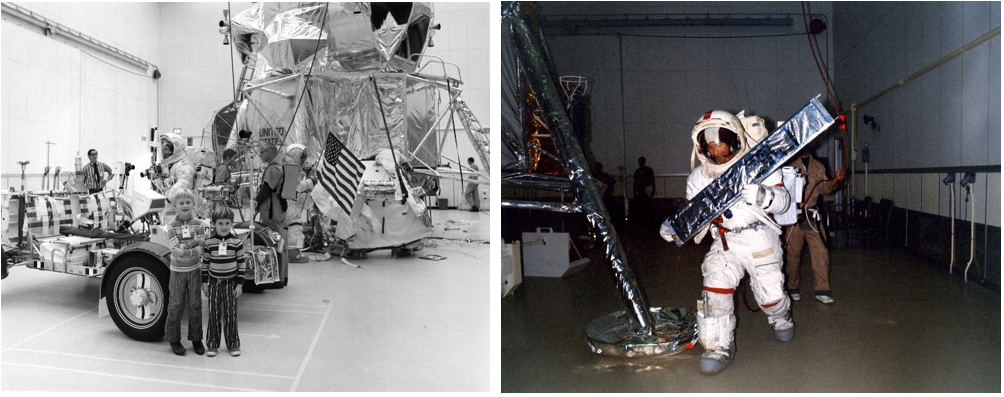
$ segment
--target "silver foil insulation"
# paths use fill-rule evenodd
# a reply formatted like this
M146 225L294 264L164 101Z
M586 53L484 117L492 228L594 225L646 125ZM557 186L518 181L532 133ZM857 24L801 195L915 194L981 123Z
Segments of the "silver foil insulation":
M835 121L817 99L813 98L809 103L738 161L696 195L675 214L664 221L664 225L668 227L679 247L693 237L713 220L741 198L743 185L757 184L786 163L815 138L823 133Z
M502 199L501 206L508 208L538 210L544 210L563 213L578 213L582 212L581 206L575 203L561 203L539 202L519 200Z

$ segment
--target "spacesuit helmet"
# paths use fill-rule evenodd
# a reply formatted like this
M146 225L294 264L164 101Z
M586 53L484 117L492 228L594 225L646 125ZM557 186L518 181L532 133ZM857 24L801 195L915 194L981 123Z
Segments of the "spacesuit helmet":
M185 139L176 133L165 133L160 136L161 149L164 161L172 162L185 155Z
M283 164L301 164L305 158L305 146L301 144L295 143L287 146L284 151Z
M692 132L692 136L695 149L701 159L702 163L713 165L722 165L730 163L746 152L748 148L744 138L745 132L741 121L732 113L720 110L714 110L708 112L698 120Z

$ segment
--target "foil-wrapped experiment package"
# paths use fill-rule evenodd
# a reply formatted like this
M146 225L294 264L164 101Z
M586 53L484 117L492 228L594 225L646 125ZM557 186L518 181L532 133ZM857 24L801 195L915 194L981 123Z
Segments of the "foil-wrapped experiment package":
M809 103L738 161L696 195L675 214L664 221L678 246L682 245L693 237L713 220L741 198L743 185L757 184L784 165L815 138L823 133L835 121L817 99L813 98Z

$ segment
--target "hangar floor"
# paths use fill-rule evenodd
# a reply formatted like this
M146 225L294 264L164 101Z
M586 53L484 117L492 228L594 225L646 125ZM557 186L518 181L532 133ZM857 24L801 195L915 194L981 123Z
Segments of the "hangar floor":
M751 313L737 296L737 353L734 363L720 374L701 375L698 362L704 350L699 345L675 355L631 359L595 355L586 344L584 329L596 317L625 308L599 249L592 249L590 264L582 271L560 278L525 278L513 295L501 300L501 391L505 392L1001 392L1001 294L947 274L947 267L938 270L897 249L831 250L831 282L835 303L826 306L814 299L807 248L804 252L802 271L802 301L792 302L796 337L788 343L776 341L762 312ZM701 288L700 265L709 243L677 247L658 238L654 230L647 239L623 238L628 260L652 306L695 307ZM757 308L746 278L744 282L751 308Z
M350 260L363 268L348 267L337 260L290 264L288 287L239 297L238 319L243 356L231 358L224 349L214 358L195 355L188 340L182 341L188 351L185 356L174 356L166 342L144 343L130 339L117 329L111 319L96 316L100 280L17 267L2 283L2 349L0 353L0 391L15 391L487 391L489 386L489 301L489 245L477 243L489 239L488 212L433 211L437 247L427 247L408 258L392 258L389 250L371 252L366 260ZM417 257L434 253L447 258L436 262ZM183 339L187 329L187 319L182 320Z

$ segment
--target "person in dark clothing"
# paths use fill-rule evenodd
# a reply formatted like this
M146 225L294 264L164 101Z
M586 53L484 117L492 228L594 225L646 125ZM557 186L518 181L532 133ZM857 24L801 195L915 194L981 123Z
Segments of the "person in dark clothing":
M635 222L644 222L652 216L653 208L653 198L656 192L655 187L654 170L646 165L646 158L642 156L638 158L639 168L634 172L633 191L634 191L635 205L636 210L632 217Z
M611 200L614 189L617 180L611 175L603 171L603 164L600 162L595 162L593 168L592 173L595 178L607 186L603 192L603 199L605 203Z
M85 186L91 194L99 192L103 190L106 183L114 177L114 172L107 164L97 161L98 153L95 149L89 149L88 154L89 162L80 172L83 176L85 182Z
M278 148L273 144L265 143L259 151L259 156L265 167L260 178L261 184L255 198L257 211L260 215L260 222L279 234L284 242L288 238L284 224L286 213L287 202L279 196L283 177L283 171L280 163L281 159L278 154ZM285 284L288 274L288 268L280 265L280 272L284 281L275 287L279 288ZM279 263L288 263L285 259L286 251L278 252L282 258Z

